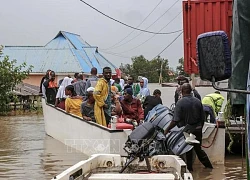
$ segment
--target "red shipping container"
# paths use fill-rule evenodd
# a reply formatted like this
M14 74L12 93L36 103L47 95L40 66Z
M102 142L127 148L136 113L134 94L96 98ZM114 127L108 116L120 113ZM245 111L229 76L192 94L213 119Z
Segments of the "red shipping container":
M230 39L231 39L232 14L232 0L199 0L195 1L195 0L189 1L183 1L182 6L183 4L183 14L184 48L184 68L185 72L189 74L193 73L198 74L198 68L196 58L196 40L198 35L202 33L219 30L225 31Z

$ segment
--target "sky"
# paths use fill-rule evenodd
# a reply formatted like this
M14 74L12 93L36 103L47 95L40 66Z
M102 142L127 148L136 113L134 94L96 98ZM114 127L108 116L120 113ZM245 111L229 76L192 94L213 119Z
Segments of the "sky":
M132 63L131 57L136 56L143 55L149 60L154 58L178 36L180 32L164 35L155 35L147 33L141 33L111 20L95 11L83 3L79 0L0 0L0 44L12 46L43 46L56 36L59 31L66 31L80 35L83 39L93 46L98 46L99 52L116 65ZM156 6L162 0L86 0L86 2L106 14L129 25L136 27L141 24L138 28L150 31L159 32L165 25L166 27L160 32L170 32L182 29L182 1L174 0L163 0L160 4L146 20L142 22ZM161 54L161 57L168 59L170 67L176 67L178 64L178 59L184 56L183 51L183 34L178 39Z

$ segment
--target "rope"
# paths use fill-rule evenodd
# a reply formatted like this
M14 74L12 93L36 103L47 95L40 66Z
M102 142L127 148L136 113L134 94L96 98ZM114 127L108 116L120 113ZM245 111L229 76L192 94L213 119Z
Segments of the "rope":
M216 123L216 129L215 136L214 136L212 141L211 144L210 144L207 146L201 145L201 147L206 148L210 148L213 144L215 140L216 136L218 132L219 127L218 120Z

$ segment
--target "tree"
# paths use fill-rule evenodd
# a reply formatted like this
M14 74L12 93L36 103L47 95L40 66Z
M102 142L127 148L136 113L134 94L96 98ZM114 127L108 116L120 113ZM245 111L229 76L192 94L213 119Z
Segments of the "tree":
M27 67L27 65L25 62L18 66L16 64L17 61L16 60L12 60L10 61L8 56L5 56L3 60L0 60L0 114L5 114L10 110L8 106L8 105L10 102L10 97L13 96L12 90L13 90L16 85L20 83L28 76L32 69L32 66ZM0 55L2 54L0 51Z
M132 71L132 65L128 64L125 64L125 65L121 63L120 68L120 70L123 72L121 73L127 75L130 74Z
M163 81L167 81L169 80L169 76L168 73L169 69L168 60L166 59L161 58L160 56L150 61L145 58L145 57L141 55L142 56L133 57L132 60L132 65L127 64L125 65L122 64L120 68L122 72L128 75L133 76L136 78L139 76L147 77L150 83L155 83L159 81L160 74L161 70L162 72Z
M189 76L184 70L184 61L183 57L181 58L180 58L178 62L179 62L179 64L176 69L177 75Z
M169 82L175 81L176 76L176 72L173 67L169 67L169 78L170 76Z
M131 75L135 76L135 78L139 76L147 77L149 79L148 75L150 70L150 66L149 62L145 57L141 55L142 56L134 57L132 59L132 70Z
M159 82L159 78L161 74L162 77L162 81L167 82L168 82L170 78L169 75L169 69L168 60L166 59L164 59L159 56L156 58L149 62L151 63L150 64L149 77L152 80L149 82Z

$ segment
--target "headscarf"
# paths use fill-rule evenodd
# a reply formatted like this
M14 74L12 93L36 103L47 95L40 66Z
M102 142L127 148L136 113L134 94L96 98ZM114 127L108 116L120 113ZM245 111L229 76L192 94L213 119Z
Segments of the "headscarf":
M90 92L94 92L95 88L94 87L90 87L85 91Z
M116 80L110 79L110 85L112 86L115 81Z
M148 88L148 79L144 77L141 78L144 82L143 88L142 86L139 93L140 96L144 96L145 97L151 94L150 93L150 92Z
M120 79L120 85L123 90L124 88L125 83L124 79Z
M62 82L59 88L57 93L56 98L66 98L65 92L65 88L69 85L71 85L71 82L74 80L72 78L66 77L65 77Z

